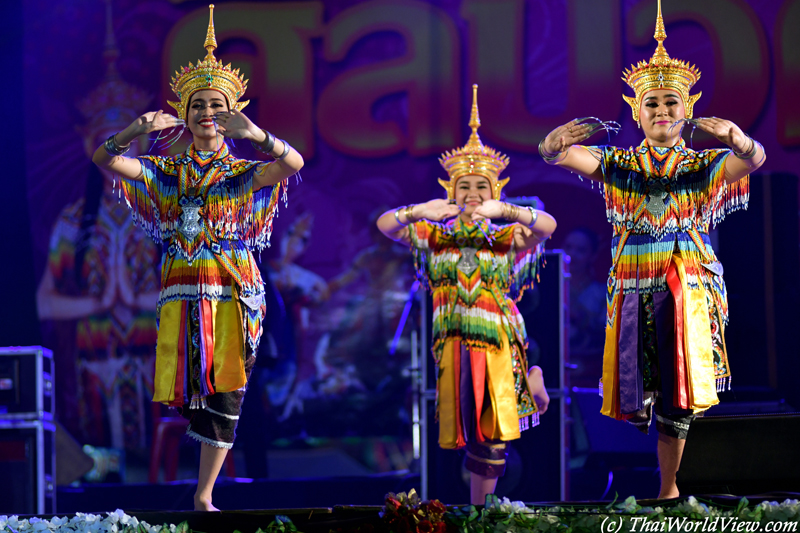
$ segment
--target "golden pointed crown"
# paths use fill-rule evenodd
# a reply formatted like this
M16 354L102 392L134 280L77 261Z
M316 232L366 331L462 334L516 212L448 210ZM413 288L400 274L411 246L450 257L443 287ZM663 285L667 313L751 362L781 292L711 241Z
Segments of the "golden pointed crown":
M476 175L484 177L490 181L493 198L499 201L502 188L506 185L510 178L498 180L498 176L508 166L509 158L482 143L477 131L481 124L479 117L477 99L477 84L473 84L473 100L469 125L472 130L471 134L465 146L442 154L439 161L448 174L449 180L438 179L439 183L446 189L448 199L455 199L455 187L458 179L467 175Z
M239 101L247 88L247 81L238 69L232 70L230 63L223 66L222 61L217 60L213 53L217 46L213 21L213 14L214 4L209 5L210 11L209 22L204 47L207 51L205 58L194 65L190 62L188 66L177 70L171 82L171 88L180 100L179 102L167 102L178 112L178 117L185 120L188 106L191 96L198 91L210 89L221 92L226 98L230 109L242 110L250 101Z
M685 118L692 118L694 103L700 98L702 91L694 95L689 94L690 90L699 79L701 74L697 67L681 60L670 58L663 44L667 36L665 30L661 10L661 0L658 0L658 11L654 37L658 43L657 47L650 61L641 61L623 72L623 80L635 91L635 97L622 96L631 107L634 121L639 121L639 112L642 100L645 94L651 90L664 88L676 90L682 97L685 109Z
M111 0L106 0L106 38L103 55L106 66L106 72L103 81L83 99L75 105L84 117L84 124L77 128L80 134L86 137L93 137L103 130L120 130L128 126L133 120L137 118L153 97L143 90L126 82L120 77L116 64L120 54L113 31L111 7Z

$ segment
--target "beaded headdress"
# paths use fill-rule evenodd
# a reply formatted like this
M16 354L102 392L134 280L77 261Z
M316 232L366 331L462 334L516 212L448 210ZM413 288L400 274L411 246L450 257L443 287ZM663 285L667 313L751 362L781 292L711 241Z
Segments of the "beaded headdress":
M99 133L111 130L117 131L126 127L138 117L140 113L153 98L143 90L124 81L119 74L116 64L120 54L113 31L111 8L111 1L106 0L106 37L103 55L106 66L106 72L103 81L83 99L75 105L84 117L84 124L77 128L79 133L88 139L88 143L95 143L93 137Z
M622 96L631 107L634 121L639 121L639 112L642 100L645 94L651 90L665 88L672 89L678 92L682 97L685 109L685 118L692 118L694 104L700 97L702 92L693 95L689 94L691 88L699 79L701 74L697 67L681 60L670 58L663 44L666 34L661 11L661 1L658 0L658 12L654 37L658 43L657 47L650 61L641 61L623 72L623 80L635 91L635 97Z
M445 153L440 157L439 162L449 175L449 180L438 179L447 192L447 198L451 200L455 199L455 187L459 178L468 175L477 175L489 179L494 200L499 200L502 188L506 185L510 178L498 180L498 176L508 166L509 158L482 143L477 131L481 124L479 119L477 99L477 87L476 83L473 87L473 101L469 124L472 132L465 146Z
M250 101L239 101L247 88L247 81L238 69L232 70L230 63L224 67L222 61L216 59L213 53L217 46L213 21L213 14L214 4L209 5L210 11L209 22L204 47L207 51L205 58L194 65L190 62L188 66L177 70L171 82L171 88L180 100L179 102L167 101L177 112L180 119L186 120L187 107L192 95L198 91L210 89L221 92L226 98L230 109L242 110Z

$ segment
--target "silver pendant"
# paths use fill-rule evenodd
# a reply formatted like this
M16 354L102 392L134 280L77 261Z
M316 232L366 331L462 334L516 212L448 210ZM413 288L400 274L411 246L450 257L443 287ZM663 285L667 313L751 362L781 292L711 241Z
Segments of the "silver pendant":
M457 264L457 268L467 276L471 275L479 266L476 257L477 250L473 248L467 247L465 248L460 248L461 256Z
M661 216L666 210L666 205L665 200L668 194L663 184L659 181L653 181L649 183L650 189L648 195L648 202L646 207L649 212L655 216Z
M189 198L183 197L180 202L182 211L180 224L178 230L190 241L194 239L202 230L203 222L200 215L200 210L202 206L203 202L202 198Z

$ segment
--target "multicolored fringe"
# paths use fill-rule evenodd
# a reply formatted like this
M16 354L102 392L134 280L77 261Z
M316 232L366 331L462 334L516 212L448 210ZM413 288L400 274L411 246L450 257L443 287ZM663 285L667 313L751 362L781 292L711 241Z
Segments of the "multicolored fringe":
M673 251L677 248L685 263L687 284L690 289L707 288L711 293L727 324L727 298L720 265L713 250L708 233L710 227L723 219L727 214L746 207L749 199L749 177L729 185L725 180L725 162L731 150L707 150L699 152L686 148L684 141L672 148L650 147L645 140L638 148L594 147L592 153L599 154L605 182L605 199L608 220L614 225L614 237L612 241L613 264L610 275L609 301L618 289L627 294L666 291L666 273ZM648 208L651 202L663 202L662 209Z
M264 166L262 162L236 159L231 154L224 143L217 152L199 152L191 145L186 152L172 157L140 156L143 172L143 181L124 180L123 190L134 220L152 238L163 245L162 284L159 308L168 301L183 300L206 300L229 301L232 297L232 285L236 285L239 296L246 305L244 316L246 337L252 349L256 351L261 332L261 319L264 313L263 284L260 273L254 262L253 251L260 251L269 244L274 219L277 215L279 198L287 202L288 180L253 192L254 175ZM190 238L179 230L183 210L181 202L188 202L202 209L201 232Z
M732 379L731 376L720 378L716 380L716 392L723 392L727 390L730 391L731 389L731 381Z
M668 233L673 233L694 227L707 234L710 225L715 225L730 213L746 207L749 199L749 176L730 185L724 180L725 162L731 151L718 149L696 152L685 147L684 141L672 148L650 147L645 140L638 148L594 147L602 153L601 166L604 176L607 219L619 230L632 226L636 233L648 234L658 238ZM655 182L660 182L666 195L663 200L667 207L660 213L647 210L651 185Z
M543 257L543 245L516 254L514 246L514 225L499 226L488 225L487 229L492 238L492 245L487 241L477 224L466 225L457 219L444 224L421 220L409 227L417 276L422 286L433 293L433 328L434 350L445 338L458 338L475 347L500 348L500 331L505 329L509 339L519 339L521 346L528 345L524 324L513 302L521 297L524 291L534 285ZM464 247L474 249L477 268L468 274L458 269Z
M543 246L520 252L516 251L514 243L515 225L499 226L488 224L464 224L457 218L444 224L422 220L408 226L418 279L423 287L431 291L433 301L432 350L435 361L439 366L447 343L453 341L478 351L503 350L506 342L511 356L515 398L520 428L529 428L538 424L538 415L535 404L530 394L525 373L527 366L524 350L528 345L524 322L514 302L535 283L541 263ZM437 400L439 395L437 379Z

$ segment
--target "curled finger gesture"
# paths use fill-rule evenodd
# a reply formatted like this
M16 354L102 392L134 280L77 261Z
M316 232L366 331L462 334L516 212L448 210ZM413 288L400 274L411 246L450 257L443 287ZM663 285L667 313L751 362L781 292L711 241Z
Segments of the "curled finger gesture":
M737 152L745 152L751 149L751 142L749 138L736 124L731 121L715 117L693 119L690 121L700 129L713 136Z
M415 207L413 213L416 218L423 218L432 221L439 221L456 216L461 212L461 208L456 204L444 199L435 199Z
M493 199L483 201L483 202L480 206L476 207L471 216L473 221L477 221L483 219L504 218L506 214L504 210L504 203Z
M619 130L619 124L612 121L601 121L593 117L586 117L576 119L556 128L548 134L540 144L540 152L543 157L552 157L568 149L570 146L578 144L586 140L600 130L617 133Z
M217 125L218 130L224 137L235 139L247 139L254 140L261 131L244 113L234 110L226 112L220 112L215 114L214 119Z
M185 122L177 117L169 114L163 113L163 109L156 112L148 112L140 116L140 126L142 134L159 131L184 125Z

